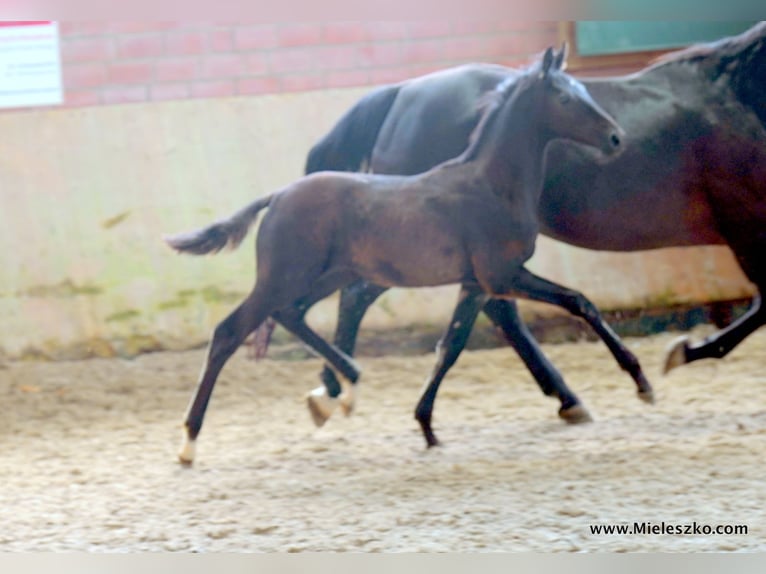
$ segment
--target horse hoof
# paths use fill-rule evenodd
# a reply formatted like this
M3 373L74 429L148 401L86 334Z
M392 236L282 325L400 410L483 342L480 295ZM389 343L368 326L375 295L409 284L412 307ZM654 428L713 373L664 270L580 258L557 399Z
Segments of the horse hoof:
M339 397L340 406L345 416L350 416L354 412L357 398L357 389L356 385L350 385L348 386L344 386L344 390Z
M563 408L559 409L559 415L567 424L580 424L594 421L588 411L580 404L576 404L566 409Z
M673 369L687 363L686 362L686 352L689 340L688 336L683 335L675 339L668 345L665 363L663 369L663 374L666 374Z
M313 421L316 427L322 427L331 416L338 402L338 398L333 398L328 396L324 387L318 387L310 392L306 397L307 401L307 405Z
M182 465L187 467L192 466L196 451L196 441L188 439L186 439L182 448L178 455L179 461Z
M643 401L648 404L654 404L655 401L654 392L651 390L647 391L639 391L637 394L639 398Z

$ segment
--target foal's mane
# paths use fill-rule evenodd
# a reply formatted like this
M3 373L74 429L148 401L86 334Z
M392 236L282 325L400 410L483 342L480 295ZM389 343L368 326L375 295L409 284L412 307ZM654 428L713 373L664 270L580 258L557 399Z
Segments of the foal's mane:
M482 116L470 135L468 147L456 160L460 162L469 161L474 158L488 130L488 126L506 102L511 99L520 87L536 77L541 64L537 62L519 75L510 76L502 81L492 90L483 95L479 100L477 108L482 110Z

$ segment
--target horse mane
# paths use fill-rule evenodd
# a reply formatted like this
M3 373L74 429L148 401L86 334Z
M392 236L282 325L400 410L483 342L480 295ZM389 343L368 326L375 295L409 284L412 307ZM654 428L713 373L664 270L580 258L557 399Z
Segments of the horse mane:
M535 77L536 73L540 66L538 61L519 75L510 76L503 80L492 90L482 95L477 104L477 108L482 114L479 121L470 134L468 146L464 152L454 160L461 163L473 159L478 151L488 126L501 108L513 95L524 81Z
M652 61L653 67L657 67L677 63L697 62L707 60L729 59L740 55L746 51L757 51L761 48L766 37L766 21L762 21L737 36L726 37L712 42L694 44L686 48L667 53L659 56Z

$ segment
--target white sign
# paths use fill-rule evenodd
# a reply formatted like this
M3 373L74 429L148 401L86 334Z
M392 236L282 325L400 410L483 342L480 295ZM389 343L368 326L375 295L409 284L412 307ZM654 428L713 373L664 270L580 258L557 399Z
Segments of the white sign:
M63 98L58 26L56 22L45 21L39 22L16 22L0 21L0 108L39 106L62 104Z

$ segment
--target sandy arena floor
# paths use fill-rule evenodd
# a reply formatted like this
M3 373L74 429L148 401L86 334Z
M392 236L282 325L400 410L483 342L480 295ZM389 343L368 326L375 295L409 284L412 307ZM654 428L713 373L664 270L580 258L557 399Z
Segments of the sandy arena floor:
M360 358L364 371L358 411L347 419L339 413L323 429L314 429L302 395L316 385L320 360L251 362L241 349L226 367L214 394L192 469L176 464L182 418L205 352L147 354L134 360L96 360L62 363L11 363L0 367L0 399L6 410L0 419L0 551L84 550L89 551L671 551L766 550L764 458L766 435L766 330L760 330L723 361L705 361L676 370L665 378L658 373L665 346L675 335L628 340L655 386L658 402L650 407L636 398L632 381L620 371L600 342L544 346L595 419L590 425L568 426L556 418L557 401L543 396L512 351L506 349L466 352L446 380L436 405L434 427L444 446L427 451L411 413L434 357ZM594 535L588 525L644 523L746 524L748 535Z

